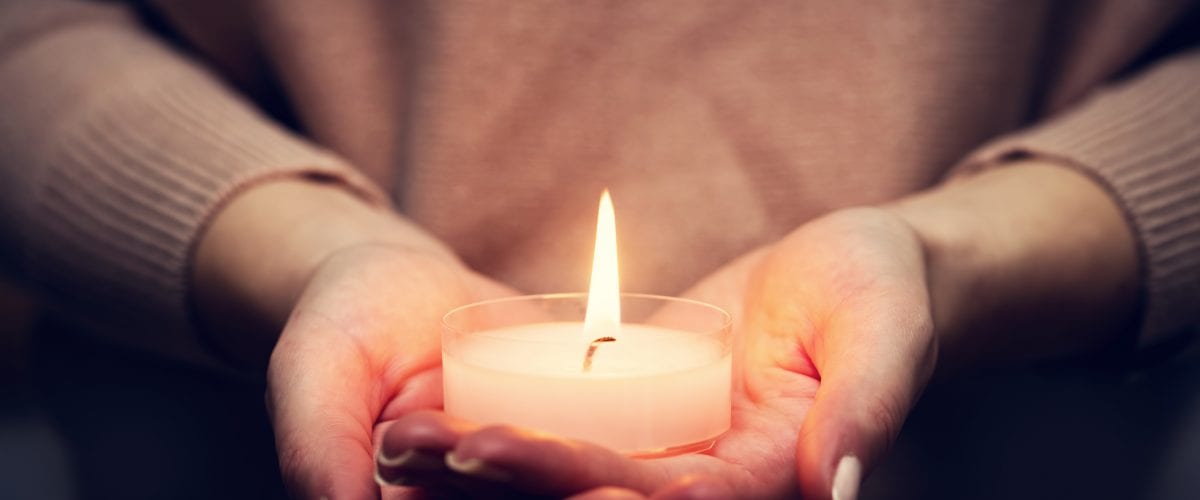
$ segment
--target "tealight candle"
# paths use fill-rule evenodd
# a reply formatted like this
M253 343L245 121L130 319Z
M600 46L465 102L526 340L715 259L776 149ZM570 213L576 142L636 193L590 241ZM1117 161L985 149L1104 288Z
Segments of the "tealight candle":
M444 409L448 414L481 424L509 424L596 443L635 456L659 456L707 449L731 424L731 373L730 316L717 307L689 300L658 296L620 293L617 278L615 223L607 192L602 197L591 283L588 294L560 294L518 297L471 304L451 311L444 319L443 350Z

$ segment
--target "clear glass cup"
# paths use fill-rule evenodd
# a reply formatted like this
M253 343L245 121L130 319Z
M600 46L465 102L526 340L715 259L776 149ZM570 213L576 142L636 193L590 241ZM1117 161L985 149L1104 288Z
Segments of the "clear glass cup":
M642 294L621 294L622 323L618 330L588 337L583 330L587 293L521 296L474 303L450 311L443 319L443 381L447 414L481 424L506 424L596 443L636 457L663 456L707 450L729 427L731 412L732 358L731 316L720 308L693 300Z

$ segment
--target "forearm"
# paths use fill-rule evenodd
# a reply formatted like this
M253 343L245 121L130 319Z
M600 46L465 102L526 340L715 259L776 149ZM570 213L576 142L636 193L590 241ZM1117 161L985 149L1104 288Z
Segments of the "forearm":
M237 195L216 214L200 239L193 258L193 298L204 332L223 354L242 364L263 365L277 337L314 269L324 260L338 251L361 245L386 245L455 260L453 253L430 236L384 207L372 206L340 186L292 177L263 182Z
M11 258L24 277L69 314L100 326L96 331L136 346L205 365L216 364L193 329L195 256L201 231L211 223L216 208L244 187L286 177L332 179L366 199L384 199L378 188L342 160L284 129L226 86L216 74L142 28L137 15L118 2L54 1L0 2L0 138L0 164L7 180L0 188L0 235L10 242L5 258ZM208 323L242 325L244 316L221 307L222 315L202 314ZM217 335L233 336L240 330L219 328ZM256 264L264 269L277 264L267 257Z
M1031 359L1098 351L1112 344L1120 334L1134 328L1138 310L1138 258L1133 235L1115 202L1097 182L1068 167L1041 162L1029 161L986 172L903 200L891 206L918 232L926 251L936 330L941 346L942 368L951 368L1016 359Z

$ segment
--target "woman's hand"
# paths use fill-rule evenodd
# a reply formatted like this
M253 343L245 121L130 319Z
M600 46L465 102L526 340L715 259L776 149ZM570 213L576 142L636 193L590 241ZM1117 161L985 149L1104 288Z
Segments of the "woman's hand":
M340 250L319 265L272 352L268 374L268 396L282 473L292 492L302 498L366 498L378 495L379 487L372 481L374 452L373 433L376 421L390 420L417 409L440 407L442 397L440 359L440 320L445 312L460 305L508 293L504 288L443 259L381 245L363 245Z
M738 340L732 428L707 453L648 460L629 459L605 448L500 426L481 429L432 411L403 416L383 437L379 470L382 480L459 493L487 494L496 488L558 496L586 493L604 495L659 493L666 496L783 497L802 489L807 499L830 497L838 464L842 462L840 498L852 498L865 464L873 464L895 436L915 398L933 371L936 351L922 249L917 236L899 217L880 209L857 209L834 214L808 224L777 243L741 258L699 284L688 296L726 307L738 320L734 330Z
M198 248L195 265L198 310L216 345L233 358L253 362L271 352L269 399L284 475L293 491L305 497L353 498L381 493L370 481L375 423L398 419L381 437L377 471L383 481L416 485L432 491L565 495L764 496L854 497L860 479L886 450L939 358L958 367L1009 357L1032 357L1100 349L1136 320L1136 254L1128 226L1104 190L1082 175L1054 165L1031 163L994 171L918 195L888 207L845 210L811 222L775 244L745 256L703 281L688 295L729 308L738 317L733 427L707 453L637 461L599 447L503 426L480 429L435 411L412 411L441 406L437 364L438 318L452 306L507 293L503 287L466 270L440 244L388 212L372 208L335 189L292 180L259 187L235 199L215 220ZM274 333L287 321L277 345Z
M495 493L498 489L529 493L621 498L649 495L665 498L780 497L800 493L806 498L854 498L860 481L893 441L913 403L934 371L953 370L1001 361L1097 351L1109 345L1137 319L1137 263L1131 231L1105 189L1079 173L1053 164L1031 161L988 172L925 192L886 207L843 210L805 225L774 245L744 256L701 283L688 295L729 308L736 318L739 343L733 426L707 453L649 460L632 460L606 449L525 430L500 427L479 428L435 412L419 412L400 419L384 436L378 466L381 479L442 491Z
M197 308L213 342L230 360L261 369L267 365L268 403L276 438L281 470L290 491L299 498L370 498L381 494L373 480L373 427L381 418L392 419L414 409L440 407L440 318L452 307L510 293L505 288L466 269L437 242L381 207L373 207L337 187L298 180L279 180L243 192L218 214L196 252L195 271Z

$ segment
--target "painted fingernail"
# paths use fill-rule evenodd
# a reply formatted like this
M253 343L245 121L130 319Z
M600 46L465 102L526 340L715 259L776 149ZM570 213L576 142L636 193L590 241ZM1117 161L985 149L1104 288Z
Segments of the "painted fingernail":
M416 456L416 449L408 449L400 454L392 457L387 456L381 449L377 455L377 464L388 467L399 467L405 465L413 460Z
M390 479L384 478L381 471L381 466L377 464L374 474L374 479L377 484L381 486L406 486L410 484L410 482L407 478L407 476L402 475L398 475Z
M446 470L442 454L414 449L409 449L397 455L389 457L380 450L376 455L375 479L378 484L385 485L405 486L413 483L411 476Z
M447 467L461 474L478 478L501 482L512 480L511 474L508 472L493 466L478 458L473 458L461 459L453 452L448 452L445 457L445 463Z
M408 449L398 455L392 457L386 456L381 450L377 457L376 461L378 465L390 468L402 468L412 470L435 470L443 468L443 459L440 453L436 453L414 449Z
M841 458L836 467L833 482L831 493L833 500L856 500L861 482L862 474L862 465L858 458L852 455L848 455Z

